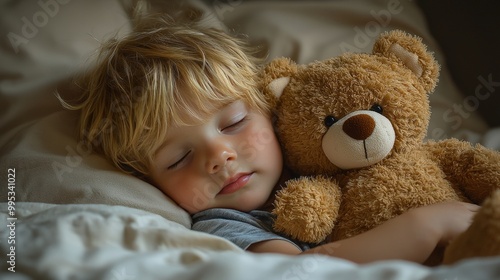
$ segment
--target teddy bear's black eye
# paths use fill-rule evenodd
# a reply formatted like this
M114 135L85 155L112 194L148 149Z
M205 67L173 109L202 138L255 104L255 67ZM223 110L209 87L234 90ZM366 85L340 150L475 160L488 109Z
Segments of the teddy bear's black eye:
M329 115L325 117L324 122L325 126L328 127L332 126L336 121L337 123L337 119L334 117Z
M382 106L381 106L378 104L374 104L370 109L370 110L381 114L383 113L383 109Z

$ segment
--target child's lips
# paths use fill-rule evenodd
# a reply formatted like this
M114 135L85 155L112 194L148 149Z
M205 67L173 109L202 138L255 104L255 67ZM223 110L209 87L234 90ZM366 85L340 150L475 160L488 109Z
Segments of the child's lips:
M240 173L225 181L223 187L219 193L217 194L229 194L235 192L240 189L244 187L248 182L253 174L254 173Z

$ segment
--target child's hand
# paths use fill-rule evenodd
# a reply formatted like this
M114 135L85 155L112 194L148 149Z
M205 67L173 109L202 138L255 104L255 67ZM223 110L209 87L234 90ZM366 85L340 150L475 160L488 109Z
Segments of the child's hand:
M446 246L451 241L467 229L470 225L472 223L473 217L480 207L477 205L463 202L453 201L444 202L422 207L411 210L417 217L419 224L423 226L425 230L432 234L431 238L438 240L438 244Z

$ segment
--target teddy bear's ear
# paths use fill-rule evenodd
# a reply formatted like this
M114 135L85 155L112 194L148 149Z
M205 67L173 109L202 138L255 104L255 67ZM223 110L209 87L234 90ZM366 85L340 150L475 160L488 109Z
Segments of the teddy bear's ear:
M399 30L394 30L381 34L375 43L373 49L373 53L376 54L399 60L402 64L413 72L427 92L432 92L438 82L439 70L440 68L433 56L427 49L426 45L422 43L422 39Z
M285 88L288 84L291 78L297 71L297 64L289 58L277 58L268 63L264 68L261 74L262 89L264 93L274 106L278 101Z
M277 98L279 99L285 88L288 84L290 80L290 77L280 77L282 78L278 78L270 82L267 87L270 92L271 93Z

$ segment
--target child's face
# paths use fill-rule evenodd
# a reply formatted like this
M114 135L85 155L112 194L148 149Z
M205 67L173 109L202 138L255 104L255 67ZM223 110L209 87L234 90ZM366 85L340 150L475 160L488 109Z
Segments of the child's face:
M282 156L279 144L274 133L270 118L250 109L242 101L237 101L223 108L200 125L176 127L171 129L168 133L164 143L164 147L159 151L155 159L152 174L153 181L163 192L191 214L207 209L219 207L248 211L255 209L263 205L269 197L282 172Z

